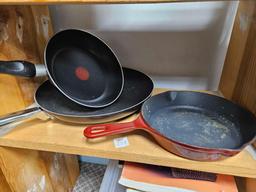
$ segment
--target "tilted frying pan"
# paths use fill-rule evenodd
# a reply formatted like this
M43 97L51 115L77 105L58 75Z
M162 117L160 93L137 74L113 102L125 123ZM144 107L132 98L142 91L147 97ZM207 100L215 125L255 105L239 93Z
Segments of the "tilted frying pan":
M138 71L126 68L124 68L125 80L125 84L124 89L119 99L114 103L108 107L95 109L89 108L84 107L75 103L71 101L60 93L49 81L44 82L37 90L34 97L37 104L37 107L14 113L15 114L10 114L0 118L0 125L4 125L30 117L35 114L42 111L56 118L67 122L88 124L95 123L99 123L111 121L125 117L139 110L143 102L150 97L151 93L153 89L153 82L149 77L142 73Z
M183 157L195 160L208 161L217 160L232 156L240 152L246 146L255 140L256 130L256 119L253 114L241 107L223 98L205 93L185 91L169 91L149 98L143 105L139 117L133 122L118 124L105 124L92 126L88 126L84 131L84 135L89 138L93 138L132 131L136 129L141 129L150 133L162 147L173 153Z
M95 108L104 107L113 103L120 95L123 88L124 80L122 68L117 58L111 49L101 40L95 36L87 32L73 29L69 29L56 33L49 41L45 49L44 56L45 67L50 81L57 87L59 91L71 100L81 105ZM0 61L0 73L13 74L28 77L42 75L44 67L44 65L35 65L26 61Z

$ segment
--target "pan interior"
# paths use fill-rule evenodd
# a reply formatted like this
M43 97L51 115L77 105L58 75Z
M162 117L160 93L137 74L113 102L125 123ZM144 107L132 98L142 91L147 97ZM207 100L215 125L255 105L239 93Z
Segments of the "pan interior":
M219 97L201 93L191 92L184 92L167 92L158 96L160 97L154 96L143 105L143 117L151 127L157 130L162 135L172 140L182 143L195 146L209 148L214 148L237 149L254 138L256 131L255 119L243 109L228 101Z
M123 87L123 76L122 69L116 57L110 48L102 41L95 36L79 30L65 30L55 35L48 43L45 56L48 70L51 78L57 85L60 90L67 96L74 101L82 105L92 107L102 107L111 103L116 99L117 99L121 92Z
M210 112L203 109L187 106L180 106L176 107L166 107L158 111L152 115L151 119L151 123L152 127L157 127L159 132L169 138L177 140L181 142L202 147L221 148L234 148L238 147L242 144L242 140L241 136L233 123L224 117Z

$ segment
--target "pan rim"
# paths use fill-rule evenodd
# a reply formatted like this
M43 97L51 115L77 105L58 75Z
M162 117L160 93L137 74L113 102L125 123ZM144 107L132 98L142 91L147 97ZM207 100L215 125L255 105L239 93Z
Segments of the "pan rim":
M56 33L48 40L47 45L44 50L44 64L46 69L47 75L56 88L65 96L74 102L82 106L93 108L99 108L106 107L114 103L120 96L123 90L124 86L124 75L120 61L117 56L115 52L100 38L92 33L82 29L70 28L59 31L59 32ZM86 104L77 100L65 93L53 79L48 69L47 63L46 56L47 49L51 40L58 34L65 32L67 31L77 31L86 33L94 37L104 44L112 53L115 57L118 63L121 74L122 84L118 94L115 98L114 100L103 105L96 105Z

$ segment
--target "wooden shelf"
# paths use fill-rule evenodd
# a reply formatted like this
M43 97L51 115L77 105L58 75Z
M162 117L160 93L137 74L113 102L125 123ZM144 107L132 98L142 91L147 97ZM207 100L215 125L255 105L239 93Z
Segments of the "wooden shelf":
M55 152L91 156L130 161L168 166L219 173L227 174L246 177L256 178L256 160L252 157L248 151L244 150L239 154L234 157L229 158L225 160L214 162L200 162L188 160L169 153L158 145L156 143L148 134L141 131L138 131L130 133L92 140L87 140L83 135L83 130L85 126L69 124L65 124L57 120L36 119L32 119L18 125L15 129L0 138L0 145L3 146ZM112 139L127 136L130 144L128 147L119 149L114 147ZM122 121L129 121L136 118L136 114ZM159 92L163 90L158 90L155 92Z
M159 3L178 2L192 2L201 1L199 0L0 0L0 4L3 5L22 5L22 4L26 5L30 4L31 5L40 5L45 4L43 5L50 4L120 4L143 3ZM206 1L208 0L204 0L202 1Z

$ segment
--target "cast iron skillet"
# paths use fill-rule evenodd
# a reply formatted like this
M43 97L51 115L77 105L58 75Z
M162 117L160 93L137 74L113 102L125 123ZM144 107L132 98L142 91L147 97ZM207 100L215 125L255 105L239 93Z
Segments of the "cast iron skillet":
M125 84L124 89L120 97L116 102L109 106L104 108L95 109L89 108L84 107L75 103L71 101L60 93L49 81L44 82L37 90L34 97L37 107L14 113L15 114L10 114L0 118L0 125L4 125L30 117L38 112L42 111L56 118L67 122L88 124L95 123L99 123L111 121L119 119L127 116L139 110L143 102L150 97L151 93L153 89L153 82L149 77L142 73L138 71L126 68L124 68L125 80Z
M122 68L117 58L111 49L101 40L97 37L87 32L74 29L69 29L57 33L50 39L45 49L44 56L45 67L50 81L57 87L59 91L71 100L79 104L84 106L96 108L108 106L118 99L123 89L124 80ZM13 74L28 77L43 75L43 65L35 65L26 61L0 61L0 73Z
M91 126L87 127L84 131L84 135L89 138L93 138L115 134L128 132L137 129L142 129L150 133L162 147L173 153L186 158L203 161L210 161L217 160L232 156L240 152L246 146L255 140L256 130L256 119L253 114L241 107L223 98L205 93L185 91L169 91L149 98L143 105L139 117L133 122L118 124L107 124Z

